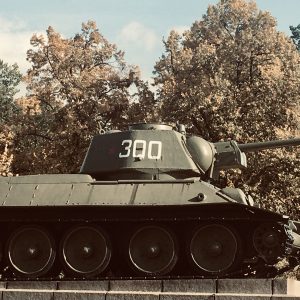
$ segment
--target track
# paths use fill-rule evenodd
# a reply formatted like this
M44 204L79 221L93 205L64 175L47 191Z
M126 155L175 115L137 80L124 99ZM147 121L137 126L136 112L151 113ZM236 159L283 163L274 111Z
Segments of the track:
M284 219L274 220L274 215L268 219L268 215L258 215L254 218L250 216L251 211L240 211L232 210L222 211L223 219L219 218L219 212L203 208L199 211L189 209L188 211L166 208L154 208L132 209L130 214L110 211L104 209L78 208L68 211L67 221L61 210L41 208L31 209L31 215L26 216L23 212L14 210L14 219L7 222L3 213L1 225L2 237L2 256L1 271L3 280L61 280L98 279L159 278L164 279L183 278L252 277L273 277L276 271L272 266L280 256L284 256L288 247ZM11 218L7 210L6 219ZM115 219L115 214L121 217Z

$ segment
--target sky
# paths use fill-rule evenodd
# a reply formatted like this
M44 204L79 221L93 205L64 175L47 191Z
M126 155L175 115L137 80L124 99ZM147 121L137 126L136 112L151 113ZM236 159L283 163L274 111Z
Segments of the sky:
M125 51L125 61L131 64L138 65L141 69L142 78L147 80L151 78L154 64L163 53L164 49L162 40L167 38L170 30L175 29L180 33L187 29L197 20L201 19L209 4L216 4L218 0L82 0L0 0L0 59L9 64L17 63L24 74L30 66L26 60L26 52L30 47L29 38L35 33L45 35L47 27L51 26L64 37L69 38L80 32L81 24L90 20L96 21L99 30L109 42L117 44L119 49ZM300 0L256 0L258 8L269 11L278 21L278 30L290 35L289 25L300 25Z

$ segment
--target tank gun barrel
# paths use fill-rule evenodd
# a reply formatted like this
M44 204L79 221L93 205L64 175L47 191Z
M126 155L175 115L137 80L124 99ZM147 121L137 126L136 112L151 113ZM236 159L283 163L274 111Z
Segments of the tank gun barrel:
M278 140L262 142L257 142L242 144L238 144L239 149L243 152L253 152L267 149L278 148L286 147L291 146L299 146L300 144L300 138L294 138L292 139Z
M193 158L203 173L208 172L210 178L218 178L220 170L238 168L243 168L247 167L247 163L246 152L252 152L275 148L279 148L291 146L295 147L300 145L300 138L294 138L290 139L248 143L244 144L237 144L234 140L222 142L210 143L201 138L196 136L187 138L187 147Z

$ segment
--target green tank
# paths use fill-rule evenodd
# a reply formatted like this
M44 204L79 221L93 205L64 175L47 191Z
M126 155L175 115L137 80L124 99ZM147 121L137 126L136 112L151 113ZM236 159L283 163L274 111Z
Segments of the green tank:
M300 256L300 237L297 225L286 216L260 208L239 189L229 187L220 189L210 183L222 169L247 167L245 152L280 147L300 145L300 139L244 144L238 144L234 141L211 143L197 136L187 136L183 125L178 125L174 130L171 126L160 124L134 124L126 131L111 131L94 137L87 152L79 174L64 174L36 175L0 178L1 264L1 278L5 280L21 279L52 280L63 280L101 278L168 278L257 277L273 276L282 271L274 267L284 257L289 263L285 270L298 265Z

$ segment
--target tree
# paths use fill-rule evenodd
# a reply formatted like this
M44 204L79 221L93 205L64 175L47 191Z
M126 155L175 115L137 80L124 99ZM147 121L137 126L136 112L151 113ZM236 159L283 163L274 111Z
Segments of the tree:
M290 29L292 33L291 39L292 38L299 52L300 50L300 23L299 25L295 27L291 26L290 25Z
M128 112L128 122L132 124L133 123L141 123L145 122L147 123L156 122L160 122L161 120L159 112L159 103L155 96L155 92L150 88L149 83L138 78L134 81L136 88L136 92L132 96L132 101L130 105L130 108Z
M257 140L267 140L293 136L299 134L300 55L291 39L276 30L276 20L267 12L258 10L255 3L242 0L222 0L216 5L210 6L201 20L197 21L182 35L172 31L165 43L165 52L155 66L155 80L161 105L161 113L163 120L170 122L178 121L187 125L190 132L196 132L205 138L213 142L226 139L234 139L241 143ZM296 181L299 176L299 150L285 150L269 151L250 156L249 163L250 167L242 177L235 172L228 172L218 185L232 184L243 187L258 201L266 207L282 212L290 211L295 218L299 218L300 188Z
M26 81L28 85L28 96L21 101L24 113L20 122L25 125L20 128L16 135L16 149L14 163L14 172L19 174L54 172L78 172L80 166L91 137L97 133L103 128L109 128L117 125L121 127L126 121L129 104L129 95L128 88L134 80L134 69L126 65L123 56L123 52L119 51L115 45L108 42L100 33L96 26L95 22L90 21L82 25L81 31L72 38L64 38L50 26L47 31L47 37L34 35L31 40L32 49L27 52L27 59L33 65L27 72Z
M0 124L0 172L0 176L5 176L12 175L11 170L11 166L13 158L12 150L13 140L14 135L10 127L5 124Z
M1 60L0 61L0 104L1 108L0 113L0 175L5 176L9 175L11 170L11 165L13 157L11 150L12 145L13 141L13 136L12 127L15 120L15 115L19 113L18 107L14 100L14 97L18 91L17 87L21 79L21 75L16 64L11 66Z
M14 101L14 97L18 91L17 87L19 84L21 79L21 75L19 71L18 67L15 63L11 66L1 60L0 61L0 104L1 108L0 113L0 123L4 123L9 122L12 117L18 110L18 108Z

